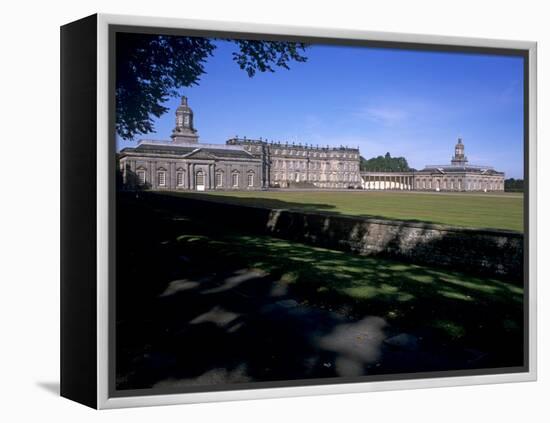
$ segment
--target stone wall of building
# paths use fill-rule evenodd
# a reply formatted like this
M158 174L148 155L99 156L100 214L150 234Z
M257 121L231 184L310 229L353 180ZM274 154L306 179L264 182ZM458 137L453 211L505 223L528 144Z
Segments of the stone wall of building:
M450 174L440 174L434 173L422 172L415 175L415 190L442 191L480 191L484 192L497 191L504 191L504 174L489 173L485 174L479 173L467 173L469 172Z
M254 161L225 160L221 162L211 160L189 159L171 159L154 157L134 156L121 158L120 162L123 184L128 189L142 188L162 191L195 190L256 190L262 188L262 167L260 162Z
M258 140L242 138L233 138L227 141L227 145L241 145L250 153L262 159L266 168L266 176L271 187L290 187L297 183L322 188L358 188L362 185L359 170L360 154L358 149L345 147L322 147L298 144L278 143L269 143L263 140Z
M164 207L170 207L176 215L178 209L191 213L195 212L199 218L218 220L223 216L223 222L230 222L232 228L259 234L266 234L277 237L366 256L380 256L415 263L458 270L491 277L498 276L521 284L523 280L523 263L524 241L523 234L511 231L472 229L459 228L442 225L330 215L326 214L252 207L226 204L215 201L196 200L156 196L146 201L160 201Z

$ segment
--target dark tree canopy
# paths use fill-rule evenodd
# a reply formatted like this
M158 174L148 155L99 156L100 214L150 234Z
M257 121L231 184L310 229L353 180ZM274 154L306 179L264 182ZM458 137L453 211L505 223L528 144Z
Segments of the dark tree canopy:
M265 72L275 72L274 66L286 69L290 69L288 63L293 60L299 62L304 62L308 59L299 52L305 50L305 45L301 43L266 41L236 40L234 41L239 48L239 51L233 53L233 60L238 64L240 68L246 71L249 77L254 76L256 71Z
M116 43L116 129L118 134L122 139L131 140L137 135L155 131L154 120L169 110L162 104L172 97L178 95L178 89L199 84L201 75L205 73L204 65L215 49L215 40L206 38L144 34L118 33ZM305 44L289 42L242 40L226 40L233 42L237 47L237 51L233 53L233 60L252 78L256 72L274 72L277 67L288 69L291 61L304 62L308 59L301 54L305 49Z
M509 178L504 181L504 188L506 192L523 192L524 190L524 181L523 179L519 179Z
M378 171L393 172L407 171L412 170L408 165L406 158L402 157L391 157L389 152L382 156L375 157L368 159L368 160L362 157L360 159L360 171Z

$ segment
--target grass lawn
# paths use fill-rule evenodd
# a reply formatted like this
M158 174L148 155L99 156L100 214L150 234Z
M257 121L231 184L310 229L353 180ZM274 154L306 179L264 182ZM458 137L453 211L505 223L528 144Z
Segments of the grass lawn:
M523 231L523 194L471 193L420 193L345 191L237 191L235 192L179 193L174 195L262 207L291 209L359 216L418 221L476 228L485 228Z

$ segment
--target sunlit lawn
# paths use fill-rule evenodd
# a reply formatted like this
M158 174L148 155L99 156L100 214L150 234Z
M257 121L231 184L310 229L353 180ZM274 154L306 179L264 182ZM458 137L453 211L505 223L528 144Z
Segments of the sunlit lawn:
M466 227L499 229L523 231L523 194L491 193L432 193L349 191L224 191L204 193L179 193L174 195L260 207L292 209L357 216L428 222Z

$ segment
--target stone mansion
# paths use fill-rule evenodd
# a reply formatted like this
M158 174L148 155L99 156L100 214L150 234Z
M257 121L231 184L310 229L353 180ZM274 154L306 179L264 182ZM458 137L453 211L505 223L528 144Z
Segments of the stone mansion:
M272 188L316 188L333 189L360 188L371 190L471 191L504 191L504 173L496 171L491 167L470 165L464 153L464 145L460 137L455 147L455 153L449 165L430 165L419 171L395 172L360 172L360 153L358 148L338 147L321 147L304 144L269 142L263 139L231 138L224 144L213 144L199 143L199 136L193 122L193 112L185 95L176 111L176 124L169 140L158 141L141 140L136 147L123 148L118 155L122 184L125 189L180 190L256 190Z
M136 147L122 149L119 154L119 163L124 187L131 189L141 188L159 190L254 190L279 187L326 188L361 188L361 179L359 169L360 154L359 149L343 147L316 147L309 145L268 142L260 139L232 138L224 144L213 144L199 143L199 137L193 123L193 112L186 97L182 97L181 103L176 111L176 125L171 136L172 140L161 141L141 140Z

